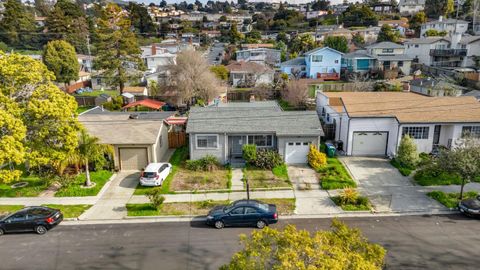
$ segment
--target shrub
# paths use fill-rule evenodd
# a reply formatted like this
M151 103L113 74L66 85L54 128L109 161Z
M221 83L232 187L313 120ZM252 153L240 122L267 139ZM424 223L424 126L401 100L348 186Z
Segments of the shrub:
M405 135L401 140L398 150L397 156L396 159L403 167L405 167L413 169L418 164L419 160L419 155L417 151L417 148L415 143L411 137L407 135Z
M154 188L150 190L149 190L146 194L150 201L152 205L155 209L159 210L165 199L165 198L162 194L162 190L159 188Z
M252 164L254 164L256 159L257 159L257 149L256 145L252 144L244 144L242 148L243 153L243 157L247 163Z
M185 164L186 168L189 170L195 171L199 171L202 170L202 164L201 160L187 160Z
M269 169L270 170L277 166L278 166L284 163L283 162L282 158L279 154L279 153L273 150L263 149L259 149L256 154L257 156L256 160L254 165L259 168L265 169Z
M340 194L341 203L344 204L356 204L359 197L359 196L358 192L354 189L350 188L345 188Z
M308 162L311 167L316 170L326 165L327 161L327 159L325 153L320 152L316 146L312 144L310 144L310 147L308 155Z
M206 155L206 156L200 159L196 160L187 160L185 164L185 166L188 170L197 171L213 171L217 169L220 165L220 164L219 160L215 157L211 155Z

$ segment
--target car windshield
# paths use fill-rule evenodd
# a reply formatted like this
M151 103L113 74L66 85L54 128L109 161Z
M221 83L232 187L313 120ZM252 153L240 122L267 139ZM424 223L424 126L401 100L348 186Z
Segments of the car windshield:
M147 178L151 178L156 177L156 172L144 172L143 175L143 177Z
M480 198L478 197L474 200L472 200L472 206L476 208L480 208Z

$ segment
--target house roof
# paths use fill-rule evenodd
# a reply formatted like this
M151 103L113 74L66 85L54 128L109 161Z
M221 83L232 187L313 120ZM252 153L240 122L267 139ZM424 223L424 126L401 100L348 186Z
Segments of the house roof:
M125 86L124 88L124 92L133 93L143 93L145 91L146 87L142 86Z
M321 48L316 48L312 50L305 52L304 55L310 55L318 52L324 50L329 50L342 55L345 54L341 52L331 48L327 47L319 47Z
M480 103L473 97L430 97L408 92L324 92L322 94L330 98L341 98L342 103L345 107L349 117L396 117L400 123L423 123L480 122Z
M267 133L274 133L278 136L322 136L323 134L317 113L314 111L282 111L278 104L270 102L251 102L238 105L241 103L228 103L218 107L192 107L190 111L189 118L187 125L187 133Z
M405 43L408 44L431 44L442 40L450 42L451 41L446 38L442 37L429 37L425 38L417 38L407 39Z
M463 36L460 41L459 43L462 44L467 44L475 42L479 40L480 40L480 36Z
M281 63L280 66L295 66L306 65L305 61L305 57L296 57L298 58L291 59L287 61Z
M348 53L344 55L344 58L360 58L375 59L375 57L369 54L364 50L359 50L355 51Z
M137 106L142 106L157 110L161 109L167 103L160 101L148 99L143 99L145 100L136 101L128 104L121 109L125 109Z
M398 55L377 55L374 57L378 60L385 61L406 61L413 60L413 57L404 54L400 54Z
M79 120L91 135L98 137L102 143L115 145L136 144L154 144L157 140L163 120L174 114L174 112L149 112L135 113L138 115L138 119L130 119L131 112L115 112L103 111L100 109L96 109L83 114L78 117Z
M391 49L401 49L405 48L401 45L391 42L387 42L383 41L385 42L376 43L368 46L365 48L372 49L379 48L384 49L382 48Z
M231 63L225 67L230 71L228 72L236 72L253 73L257 73L274 72L271 68L266 65L258 64L260 63L250 62L241 61L238 61Z
M431 21L424 23L426 25L433 24L437 24L441 23L446 24L454 24L456 23L461 24L468 24L468 22L463 20L450 19L444 18L443 17L442 21L437 20Z
M471 91L466 93L462 96L472 96L478 98L476 99L480 99L480 90L473 90Z

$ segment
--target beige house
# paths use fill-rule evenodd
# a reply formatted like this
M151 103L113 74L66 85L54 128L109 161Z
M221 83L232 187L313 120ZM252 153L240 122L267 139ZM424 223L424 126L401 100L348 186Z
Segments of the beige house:
M376 69L385 73L396 70L400 71L405 75L409 75L411 71L411 63L413 59L412 57L405 54L405 47L401 45L391 42L380 42L366 47L368 54L372 56L376 59L375 66Z

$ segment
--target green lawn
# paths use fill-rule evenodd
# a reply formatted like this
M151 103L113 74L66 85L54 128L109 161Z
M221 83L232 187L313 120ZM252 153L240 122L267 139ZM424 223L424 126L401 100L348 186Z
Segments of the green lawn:
M433 191L426 194L428 195L428 196L436 200L448 208L456 208L458 205L459 199L459 193L447 193L440 191ZM479 194L476 192L472 191L470 192L464 192L464 199L473 198L477 196Z
M94 107L88 106L81 106L77 108L77 113L79 114L93 108Z
M460 176L440 171L436 169L429 168L428 166L417 171L414 176L414 180L420 185L425 186L448 185L460 185L462 181Z
M294 198L289 199L287 198L279 198L277 199L260 199L262 202L270 204L275 204L277 208L277 211L279 215L290 215L294 214L294 213L296 206L295 207L296 199Z
M117 90L105 90L103 91L99 90L95 90L91 92L88 92L90 93L85 92L77 96L98 96L102 94L106 94L111 96L114 97L119 95L119 91Z
M90 172L91 181L96 183L95 187L89 188L82 188L85 181L85 174L79 175L73 183L66 187L61 188L60 190L55 193L55 197L65 197L88 196L96 196L98 193L113 174L113 172L104 170L94 172Z
M354 188L357 186L348 172L341 162L335 157L333 158L327 158L327 165L323 167L318 170L320 181L322 188L328 190L335 189Z
M45 204L42 206L46 206L51 208L58 209L63 213L65 219L66 218L76 218L91 207L93 205L86 205L82 204L78 205L65 205L49 204Z
M262 169L250 166L246 165L248 166L244 170L244 178L248 179L249 187L252 188L259 188L282 187L290 187L291 185L288 175L286 165L282 165L274 168L271 170Z
M18 181L7 184L0 183L0 197L35 197L39 195L43 191L48 188L48 181L41 177L33 175L28 177L25 173ZM24 187L12 189L11 186L12 185L19 182L28 182L28 185Z
M409 176L412 172L415 169L413 168L407 167L403 165L395 159L392 159L390 162L391 165L398 169L400 173L404 176Z
M339 206L345 211L367 211L371 210L371 205L367 197L365 197L359 196L355 204L346 204L342 203L340 196L333 196L335 197L331 197L332 201L338 206Z
M13 212L17 211L25 207L22 205L0 205L0 216L2 215L6 215Z

